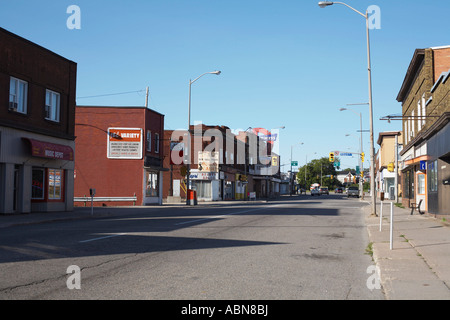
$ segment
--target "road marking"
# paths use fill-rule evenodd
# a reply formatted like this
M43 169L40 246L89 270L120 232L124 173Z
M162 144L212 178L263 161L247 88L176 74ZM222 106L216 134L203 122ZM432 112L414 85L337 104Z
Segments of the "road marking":
M261 207L253 209L240 211L222 215L204 218L187 221L174 224L177 225L181 225L193 223L200 221L209 220L226 217L227 216L234 215L251 212L254 211L269 209L280 206L281 205L273 205L275 206Z
M92 239L87 240L79 241L79 243L84 243L100 240L110 238L126 235L126 233L120 233L122 234L118 234L106 236Z

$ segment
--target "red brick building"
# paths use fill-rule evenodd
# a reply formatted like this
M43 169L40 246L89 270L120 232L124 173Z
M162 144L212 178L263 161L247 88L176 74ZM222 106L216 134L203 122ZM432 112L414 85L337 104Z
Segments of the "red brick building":
M81 206L86 204L84 197L90 197L90 189L95 189L94 206L139 205L162 204L163 144L164 126L164 115L145 107L116 107L94 106L77 106L75 132L76 136L75 183L75 206Z
M73 211L74 138L75 106L77 64L49 50L5 30L0 27L0 213L21 213L55 211Z

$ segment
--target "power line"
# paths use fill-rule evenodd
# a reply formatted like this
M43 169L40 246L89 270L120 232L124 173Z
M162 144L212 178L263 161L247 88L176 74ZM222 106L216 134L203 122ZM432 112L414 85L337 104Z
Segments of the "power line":
M78 97L75 99L82 99L93 98L109 96L122 95L126 94L139 93L146 91L144 90L141 90L137 91L133 91L117 93L110 94L96 95L92 96Z

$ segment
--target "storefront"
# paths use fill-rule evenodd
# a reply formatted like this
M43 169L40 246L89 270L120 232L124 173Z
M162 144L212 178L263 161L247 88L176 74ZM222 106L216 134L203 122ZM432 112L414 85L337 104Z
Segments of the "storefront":
M10 128L0 127L0 147L1 151L0 164L0 212L8 214L19 213L61 211L73 211L74 146L74 142L72 141L34 134Z
M221 200L221 181L219 178L219 172L200 172L196 169L192 169L190 176L191 184L191 188L197 192L197 199L200 201L216 201Z

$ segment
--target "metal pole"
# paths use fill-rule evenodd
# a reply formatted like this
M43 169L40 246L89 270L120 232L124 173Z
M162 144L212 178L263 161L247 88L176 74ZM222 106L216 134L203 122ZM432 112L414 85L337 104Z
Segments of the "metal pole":
M367 46L368 68L368 75L369 97L370 119L370 140L371 146L370 150L371 166L371 175L370 180L371 178L372 208L372 214L377 216L376 211L376 201L375 178L375 168L374 145L374 140L373 117L373 109L372 88L371 65L370 44L368 11L366 11L366 16L365 14L366 22Z
M390 210L391 208L390 217L390 250L394 249L393 248L393 217L393 202L391 202L390 205L391 205Z
M398 203L398 134L396 134L395 139L395 183L395 189L394 187L395 193L395 203Z
M191 153L190 155L191 149L190 151L191 143L190 128L191 118L191 93L192 81L190 78L189 83L189 93L188 114L188 126L187 133L188 145L185 151L185 153L186 151L188 156L187 161L187 172L186 183L187 181L186 188L186 204L190 206L190 203L188 195L190 187L190 169Z
M383 208L383 201L381 201L380 206L380 217L379 230L381 233L382 229L382 224Z

